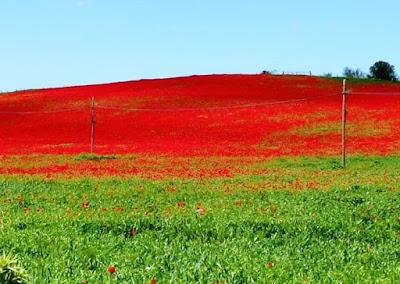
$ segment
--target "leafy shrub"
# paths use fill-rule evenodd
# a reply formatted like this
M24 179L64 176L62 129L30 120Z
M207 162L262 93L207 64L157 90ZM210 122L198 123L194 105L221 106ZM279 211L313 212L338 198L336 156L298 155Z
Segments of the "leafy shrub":
M114 155L99 155L91 153L84 153L82 154L81 154L75 158L77 161L88 160L94 161L107 160L111 160L116 159L118 158Z
M348 67L346 67L343 73L344 77L349 78L359 79L363 79L367 77L365 73L360 69L352 69Z
M9 254L3 254L0 258L0 283L9 284L21 284L26 283L26 273L23 267L21 266L16 258Z

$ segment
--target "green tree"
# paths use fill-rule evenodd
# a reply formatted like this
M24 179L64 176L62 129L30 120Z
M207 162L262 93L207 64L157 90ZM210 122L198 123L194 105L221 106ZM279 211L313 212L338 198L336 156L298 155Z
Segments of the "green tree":
M354 69L354 70L348 67L346 67L343 73L344 77L348 78L352 78L361 79L366 78L366 75L362 70L358 69Z
M382 61L377 61L374 65L370 67L370 77L376 79L390 81L396 81L397 79L394 66L386 62Z

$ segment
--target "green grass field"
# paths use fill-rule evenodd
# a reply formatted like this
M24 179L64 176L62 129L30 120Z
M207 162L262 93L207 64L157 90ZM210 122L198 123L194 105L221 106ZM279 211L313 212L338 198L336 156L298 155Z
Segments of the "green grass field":
M123 178L104 178L48 179L40 177L0 176L0 252L10 253L18 258L27 271L29 283L106 283L149 283L153 277L161 283L400 283L400 157L359 157L350 158L348 170L340 169L336 158L280 158L252 165L264 174L238 175L232 178L172 179L152 180L135 177ZM106 270L112 263L118 271L111 275Z

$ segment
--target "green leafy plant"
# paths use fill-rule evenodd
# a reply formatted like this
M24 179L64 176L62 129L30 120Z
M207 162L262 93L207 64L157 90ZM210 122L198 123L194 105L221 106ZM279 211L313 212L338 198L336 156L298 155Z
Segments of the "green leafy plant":
M88 160L94 161L109 160L113 160L118 158L114 155L100 155L92 153L84 153L82 154L81 154L75 158L77 161Z
M19 263L16 257L12 256L13 255L2 253L4 254L0 256L0 283L3 284L19 284L26 283L26 273L24 269Z

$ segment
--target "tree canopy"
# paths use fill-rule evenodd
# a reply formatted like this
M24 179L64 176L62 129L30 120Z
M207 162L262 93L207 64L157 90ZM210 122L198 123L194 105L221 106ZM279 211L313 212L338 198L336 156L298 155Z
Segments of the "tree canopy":
M386 62L382 61L377 61L374 65L370 67L370 77L375 79L391 81L396 81L397 79L394 66Z

